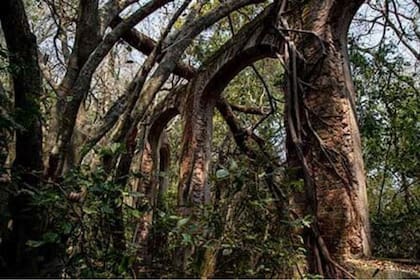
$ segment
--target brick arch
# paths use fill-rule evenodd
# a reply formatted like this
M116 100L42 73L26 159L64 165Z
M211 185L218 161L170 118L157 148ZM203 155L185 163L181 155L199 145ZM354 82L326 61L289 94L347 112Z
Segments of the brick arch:
M198 189L197 185L190 187L185 184L187 174L195 174L191 170L201 164L200 155L202 154L198 144L193 148L190 144L197 143L200 136L195 132L203 132L202 127L195 130L204 116L207 120L205 125L210 126L215 103L229 82L242 70L254 62L265 58L274 57L281 51L279 47L283 39L279 37L277 32L273 28L271 15L275 7L271 5L252 21L241 28L241 30L229 40L211 57L201 66L194 78L192 78L186 86L182 86L171 93L154 109L151 120L148 126L146 140L144 144L141 169L143 175L139 183L138 189L144 191L150 202L154 203L158 186L157 172L161 161L168 163L168 159L160 158L160 140L165 127L176 115L181 114L184 121L180 177L179 204L183 205L186 200L186 194L191 189ZM204 146L208 147L206 154L208 159L210 151L211 131L207 129L207 136ZM206 192L204 187L206 180L201 182L200 191ZM191 153L198 155L194 157L195 163L190 162ZM195 197L200 196L195 191Z
M354 101L354 91L351 84L346 56L343 27L336 29L337 21L345 21L362 2L358 0L350 3L344 13L339 13L341 1L308 1L314 9L308 10L306 6L293 8L291 17L302 18L305 29L316 34L324 41L326 56L320 61L319 42L313 38L309 39L303 36L294 36L293 41L298 48L305 49L305 67L300 68L297 77L288 77L288 82L291 86L296 78L311 86L304 90L299 88L290 94L288 104L293 104L293 109L286 119L290 125L287 132L290 138L291 128L299 118L300 126L311 132L296 141L289 141L288 154L289 166L304 169L307 174L305 178L305 193L297 194L302 200L294 202L300 209L299 215L308 212L315 215L316 220L309 234L307 247L314 248L313 255L308 256L310 270L332 277L344 277L343 270L332 258L343 264L346 258L370 255L369 225L367 210L366 191L360 143L360 138L352 105ZM207 180L211 153L212 121L214 108L223 90L236 74L252 62L267 57L271 57L278 53L282 53L283 39L271 31L270 9L267 9L251 22L245 26L212 57L203 66L185 89L186 97L180 108L184 123L178 195L178 203L183 214L188 214L199 205L207 202L209 198L209 190ZM303 113L307 110L317 115L317 119L311 120ZM335 158L336 162L330 162L330 157L325 155L326 148ZM297 155L300 150L305 150L305 155ZM299 30L302 26L297 25L290 27ZM317 195L312 197L308 193Z
M137 235L137 241L142 249L143 258L148 259L148 238L153 217L153 208L158 202L159 192L165 188L163 180L159 180L159 171L169 168L169 160L170 152L166 146L163 150L162 140L165 128L174 117L181 114L184 122L178 196L178 203L181 207L187 204L196 204L206 203L204 197L208 197L207 176L208 167L203 169L203 160L209 162L210 156L211 129L214 107L224 89L235 76L245 68L256 61L266 58L273 57L280 51L279 47L283 39L267 24L273 5L265 10L254 20L245 26L234 36L216 53L204 63L196 75L187 85L179 87L171 93L153 110L143 143L140 167L141 177L137 183L137 190L144 193L149 205L139 223L139 231ZM197 181L197 175L200 171L206 180ZM204 148L205 159L201 157ZM188 179L191 183L189 185L185 184ZM201 123L204 117L206 123Z
M137 182L137 189L144 193L151 206L156 205L156 201L158 192L161 187L162 180L159 180L159 173L162 168L167 170L169 167L169 158L170 152L165 142L166 138L165 129L168 123L176 116L180 114L181 97L185 95L185 87L179 87L171 93L155 107L151 114L149 124L145 130L144 141L141 148L142 152L140 162L140 172L141 176Z
M273 28L270 22L271 7L262 12L255 20L246 25L213 56L204 65L194 79L188 84L186 101L182 111L182 115L184 123L178 195L178 204L186 214L190 211L191 206L203 204L209 201L209 189L207 181L211 152L212 126L213 112L220 95L232 79L241 71L254 62L264 58L275 57L277 53L282 52L283 40Z

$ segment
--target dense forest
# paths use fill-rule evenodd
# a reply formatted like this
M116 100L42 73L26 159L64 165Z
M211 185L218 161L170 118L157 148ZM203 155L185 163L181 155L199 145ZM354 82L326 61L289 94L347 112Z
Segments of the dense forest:
M420 278L420 38L420 3L415 0L23 0L0 0L0 277L105 278L373 278L388 266L403 267ZM361 269L368 266L374 269L362 275Z

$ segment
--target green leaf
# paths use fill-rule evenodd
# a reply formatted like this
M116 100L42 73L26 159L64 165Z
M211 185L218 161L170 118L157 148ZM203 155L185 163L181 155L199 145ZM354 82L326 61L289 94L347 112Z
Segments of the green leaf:
M222 254L224 256L226 256L232 254L233 250L229 248L225 249L223 249Z
M219 179L223 179L228 177L229 175L229 171L225 169L220 169L216 171L216 178Z
M32 240L28 240L26 243L26 245L33 248L37 248L45 244L47 242L43 241L38 241Z
M182 242L186 244L193 244L191 235L184 233L182 233L182 238L183 238Z
M103 205L101 208L102 212L108 214L113 214L114 212L112 208L111 208L107 205Z
M259 174L258 173L258 178L260 178L260 179L265 177L267 175L265 174L267 173L263 172Z
M84 206L83 211L84 213L88 214L88 215L97 213L96 209L93 209L85 207Z
M72 229L72 225L69 223L65 223L62 225L62 229L64 234L68 234L70 233Z
M53 232L46 232L42 237L46 244L47 243L54 243L58 241L59 239L59 235L57 233Z
M185 225L189 222L190 218L191 217L186 217L188 218L184 218L178 221L176 227L179 228L183 227Z
M177 220L181 218L181 217L174 215L170 215L168 218L168 219L173 220ZM161 214L164 215L164 213Z
M312 220L311 216L307 216L303 218L302 221L301 220L303 226L309 228L312 222Z
M136 209L135 209L131 211L131 215L136 218L140 218L143 214L144 213Z
M230 166L230 170L231 170L233 171L238 169L238 165L236 161L233 159L232 158Z

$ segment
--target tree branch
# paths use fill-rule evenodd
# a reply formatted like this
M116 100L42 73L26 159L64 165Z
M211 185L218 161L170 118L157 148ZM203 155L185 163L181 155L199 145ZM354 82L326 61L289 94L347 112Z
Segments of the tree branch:
M144 54L149 55L152 51L156 44L156 41L144 34L140 32L135 29L131 29L122 35L122 39L126 42L132 47ZM173 73L186 79L190 79L194 77L197 71L196 69L188 65L178 61ZM110 25L113 29L122 21L121 17L117 16L111 21ZM161 60L161 56L157 61L159 62Z
M266 115L270 112L268 108L264 107L263 108L259 107L254 107L241 105L230 103L229 104L232 109L232 110L248 114L261 115Z

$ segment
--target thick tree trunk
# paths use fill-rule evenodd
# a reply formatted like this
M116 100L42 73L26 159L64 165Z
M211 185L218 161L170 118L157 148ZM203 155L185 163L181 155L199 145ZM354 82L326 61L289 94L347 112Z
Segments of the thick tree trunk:
M294 199L298 207L297 212L302 215L311 214L315 219L308 235L308 246L310 246L309 267L311 272L321 274L328 277L351 277L345 270L345 259L370 256L370 238L366 192L366 186L358 127L354 108L355 96L350 74L346 51L346 39L348 26L361 1L312 1L301 8L299 16L304 22L300 25L300 21L294 20L292 29L303 29L312 31L317 35L309 34L291 35L305 59L305 63L300 62L291 44L286 55L289 70L286 93L287 97L286 117L288 138L288 158L290 167L297 169L305 181L305 194L299 193Z
M71 168L74 163L75 154L75 147L72 146L72 135L76 120L72 116L77 116L80 104L84 96L74 96L73 88L76 80L83 66L100 41L100 28L98 8L98 0L79 0L76 34L73 50L69 58L67 71L58 89L58 98L55 110L55 118L52 119L52 130L49 135L50 155L46 173L48 177L58 177L61 172L67 159L67 167ZM83 90L86 94L90 87L91 74L90 73L89 81L83 85ZM69 151L68 155L64 155L62 150Z
M40 269L40 249L30 248L25 244L29 240L40 240L42 220L38 209L31 205L32 199L23 189L28 187L37 189L42 169L42 137L39 102L42 91L42 84L40 71L37 61L37 48L36 37L31 33L22 0L5 0L0 3L0 18L8 49L14 91L16 120L23 128L16 131L16 155L13 165L12 177L18 191L10 197L9 203L11 232L6 236L2 236L1 249L1 256L5 264L0 270L2 276L37 276Z
M148 16L171 0L158 0L150 1L139 9L110 32L98 43L99 38L96 36L99 32L100 27L97 19L98 15L98 1L90 1L80 0L80 15L78 21L77 28L81 31L75 32L87 40L79 40L80 44L75 46L73 53L77 56L83 57L88 54L86 60L77 58L77 75L70 74L68 80L65 78L60 86L62 90L58 106L60 114L56 127L55 141L49 157L49 166L46 172L48 176L59 177L62 173L67 154L72 145L70 145L75 126L79 108L81 103L88 93L92 77L97 68L109 51L124 33L128 32L131 28ZM76 162L70 158L69 164L66 168L71 168L71 164ZM85 36L86 33L92 36ZM82 62L81 66L78 62Z
M305 194L296 195L297 215L314 215L314 220L308 238L310 271L331 277L351 277L345 268L345 259L370 255L370 243L365 180L361 155L360 138L355 117L354 104L355 96L346 55L346 39L348 26L361 1L309 1L304 5L290 6L286 9L294 13L281 13L280 18L284 19L285 14L291 23L291 27L282 19L280 29L288 42L280 41L280 46L276 48L285 58L288 67L287 109L288 139L288 157L290 167L297 169L299 177L305 180ZM241 57L241 49L234 52L228 49L236 42L232 40L224 49L206 69L207 73L202 73L189 85L190 95L183 114L185 122L179 188L179 204L189 212L189 207L199 205L205 202L205 198L212 128L211 120L215 98L209 97L213 92L217 96L226 83L227 75L234 76L247 61ZM258 54L248 50L248 59L268 56L260 46ZM241 32L251 46L254 34L258 34L258 28L252 33Z

